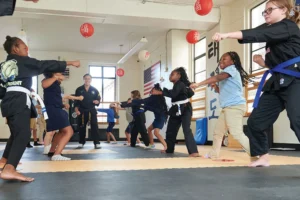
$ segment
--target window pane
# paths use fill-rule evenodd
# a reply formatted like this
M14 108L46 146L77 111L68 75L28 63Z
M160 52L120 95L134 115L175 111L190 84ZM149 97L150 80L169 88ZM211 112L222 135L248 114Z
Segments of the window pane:
M104 82L104 88L103 97L103 101L108 102L114 102L115 100L115 79L105 79L103 80Z
M102 77L102 67L100 67L90 66L90 75L93 77Z
M206 53L206 38L203 39L199 41L199 42L195 44L195 57L197 57L205 53Z
M116 74L116 70L115 67L103 67L104 78L105 77L114 78Z
M264 48L265 50L266 43L254 43L250 44L252 45L252 51L255 51L261 48Z
M37 79L37 76L33 77L32 78L32 87L31 87L37 94L38 90Z
M206 79L206 71L202 72L201 72L197 74L196 74L195 78L195 82L197 82L197 83L202 81Z
M200 58L195 61L195 73L198 73L202 71L206 70L206 56L204 56Z
M98 78L93 78L91 84L91 85L97 89L98 90L101 97L102 99L102 79Z
M253 9L251 11L251 28L254 28L264 23L265 23L264 17L262 16L262 12L265 10L266 2L262 4L261 4Z
M263 68L257 64L258 63L253 62L253 56L257 54L264 56L262 57L265 58L265 50L264 48L262 49L254 52L253 51L251 55L252 67L252 72Z

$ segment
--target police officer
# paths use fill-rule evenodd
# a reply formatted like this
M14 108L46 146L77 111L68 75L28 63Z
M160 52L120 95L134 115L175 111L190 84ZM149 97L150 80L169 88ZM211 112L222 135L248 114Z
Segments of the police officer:
M0 16L14 15L13 14L15 9L16 1L17 0L0 0ZM31 1L35 3L36 3L40 0L23 0L26 1Z
M100 142L99 140L98 129L97 112L95 108L95 106L99 106L101 97L100 96L99 92L95 87L91 86L91 82L92 78L90 74L85 74L83 77L84 81L84 85L81 86L76 89L75 96L81 96L81 94L84 98L83 101L75 101L75 111L78 116L78 123L80 128L79 131L80 139L78 148L83 148L84 145L86 141L85 139L86 133L86 126L88 121L90 121L91 129L91 135L94 142L95 149L100 149Z

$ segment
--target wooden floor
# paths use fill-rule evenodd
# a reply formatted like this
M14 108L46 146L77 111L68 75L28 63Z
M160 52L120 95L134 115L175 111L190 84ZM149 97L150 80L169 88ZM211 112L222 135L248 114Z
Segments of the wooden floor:
M23 173L37 173L60 172L74 172L97 171L112 171L135 170L173 169L196 168L205 168L228 167L246 166L249 162L249 156L245 153L238 149L222 148L221 159L234 159L233 162L214 161L209 159L199 158L191 158L187 157L187 151L185 145L176 145L176 154L181 153L182 156L178 157L168 157L163 155L157 155L157 158L125 158L118 159L114 158L110 159L110 155L120 154L124 147L124 151L132 147L123 146L123 143L115 145L101 143L102 149L96 151L91 144L83 149L75 149L78 144L69 144L63 154L72 158L72 155L80 155L82 158L86 155L100 155L95 159L77 159L69 161L59 162L54 162L49 160L33 161L29 159L21 160L22 164L18 166L18 170ZM279 156L271 155L271 165L300 165L300 157ZM161 145L157 143L155 148L159 150L145 150L140 147L133 150L146 151L152 154L155 152L156 154L160 154L159 149L161 149ZM202 155L206 154L210 150L211 146L198 146L199 153ZM34 147L41 152L44 147ZM105 159L101 159L101 155L106 155Z

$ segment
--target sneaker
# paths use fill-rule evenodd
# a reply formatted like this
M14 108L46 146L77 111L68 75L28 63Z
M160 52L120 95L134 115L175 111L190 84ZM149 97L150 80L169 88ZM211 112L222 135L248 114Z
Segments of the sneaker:
M96 149L101 149L101 148L100 144L95 144L94 147Z
M141 146L143 144L141 143L136 143L136 146Z
M46 145L48 146L44 146L44 150L43 154L46 155L48 154L51 148L51 145Z
M33 146L29 143L31 142L29 142L26 147L29 148L33 148Z
M149 147L150 145L150 149L155 149L155 144L151 145L150 143Z
M82 149L84 146L84 144L79 144L77 148L75 149Z
M61 155L55 155L53 156L52 156L51 160L54 161L67 161L71 160L71 158L65 157Z

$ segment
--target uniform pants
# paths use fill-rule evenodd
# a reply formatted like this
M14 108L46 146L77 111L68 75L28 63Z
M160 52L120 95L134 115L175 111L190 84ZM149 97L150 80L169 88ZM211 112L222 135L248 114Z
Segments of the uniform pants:
M16 168L25 150L27 145L30 140L31 135L30 126L30 122L31 110L26 108L21 112L15 115L7 117L8 124L11 134L5 148L3 155L3 157L7 159L7 164L13 165Z
M260 98L259 102L258 107L253 110L247 122L248 126L248 130L247 135L250 142L251 156L260 156L268 153L269 148L268 141L268 136L266 130L272 126L277 119L280 113L285 109L286 109L288 117L290 121L290 127L295 133L300 142L300 106L299 102L300 96L300 80L296 79L287 87L283 88L278 91L274 92L264 92Z
M167 150L165 151L168 153L174 153L176 140L179 129L181 125L182 125L186 146L189 154L198 153L197 147L191 128L190 129L192 114L192 107L190 103L186 103L184 111L183 111L180 116L170 116L167 128L166 135Z
M134 147L135 147L138 134L139 132L140 134L145 145L145 146L149 146L149 137L147 133L147 130L145 125L145 121L138 116L134 119L133 124L131 131L131 146ZM142 115L145 113L140 114Z
M91 130L91 136L94 142L94 144L100 144L100 140L98 132L97 112L95 108L94 109L90 111L81 112L81 113L78 118L79 130L79 134L80 138L79 143L84 145L86 141L86 126L88 121L90 120Z
M239 105L227 107L222 109L220 113L220 115L217 121L216 125L214 129L213 142L213 146L212 150L209 154L209 157L215 159L219 157L220 151L225 133L229 130L229 132L242 146L245 151L249 154L250 154L250 150L249 141L248 137L244 134L243 127L243 118L246 110L246 106L243 104L244 105Z

